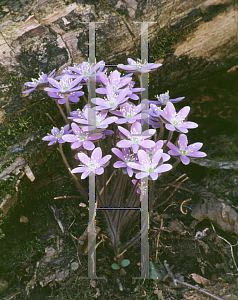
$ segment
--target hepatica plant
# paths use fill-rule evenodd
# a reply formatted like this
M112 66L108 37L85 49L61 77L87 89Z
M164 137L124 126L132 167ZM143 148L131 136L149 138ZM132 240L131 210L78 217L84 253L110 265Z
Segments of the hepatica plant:
M24 92L31 92L42 87L56 103L66 123L59 128L54 127L48 135L42 138L49 146L57 144L64 162L77 184L82 195L87 202L88 194L83 182L95 173L96 179L96 195L97 207L112 207L121 209L103 210L108 226L112 247L116 256L140 241L140 231L136 233L135 222L140 215L140 210L123 208L139 208L141 197L149 192L149 211L153 210L153 183L173 169L180 161L185 165L190 164L190 158L205 157L206 153L199 151L203 144L198 142L188 145L187 132L197 127L196 123L187 120L190 109L188 105L177 111L175 107L176 103L184 99L184 97L170 99L169 91L165 91L159 95L155 95L156 100L140 99L140 94L144 89L140 87L134 87L133 75L140 78L141 74L155 71L162 64L145 63L128 58L128 65L118 65L119 69L130 73L122 75L117 69L108 75L103 60L94 65L84 62L74 67L70 67L54 79L55 70L48 75L43 73L39 79L24 84L31 89ZM96 85L96 97L87 102L88 90L92 79ZM69 162L65 155L63 147L69 143L72 154L72 158ZM148 180L148 190L141 181ZM119 265L113 266L120 269ZM134 235L128 235L131 231ZM75 110L71 110L72 105Z

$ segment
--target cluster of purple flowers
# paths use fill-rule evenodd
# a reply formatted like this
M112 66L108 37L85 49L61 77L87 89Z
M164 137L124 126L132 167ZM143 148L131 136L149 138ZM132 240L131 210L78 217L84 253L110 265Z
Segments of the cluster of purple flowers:
M81 180L93 173L99 175L103 173L112 156L108 154L102 158L105 149L110 150L108 146L102 148L102 140L107 135L115 134L110 143L114 146L111 150L118 160L113 164L114 168L120 168L131 177L135 174L134 184L146 176L150 180L155 180L163 173L172 169L172 165L167 163L171 156L181 160L186 166L190 161L190 157L205 157L205 153L198 150L202 147L202 143L196 143L189 145L185 134L189 129L196 128L198 124L186 120L190 110L190 106L185 106L177 113L173 103L181 101L184 97L170 99L168 91L156 96L157 101L144 100L140 103L130 102L139 99L138 93L144 90L143 88L134 88L135 82L131 80L133 74L138 75L156 70L162 65L128 59L128 65L119 64L118 68L131 73L121 77L121 72L113 71L107 76L104 62L102 61L94 65L84 62L74 67L70 67L60 76L53 80L54 71L48 76L44 73L39 79L25 85L31 87L27 92L33 91L41 83L52 85L44 89L49 96L57 100L59 104L68 104L68 100L74 103L79 102L79 97L83 96L84 92L80 91L84 85L89 83L92 79L97 82L99 86L96 90L97 94L102 95L92 99L93 108L87 103L82 110L71 111L68 117L70 124L60 129L54 127L49 135L42 139L51 145L57 142L62 143L69 142L72 149L81 149L75 156L81 163L78 167L73 169L71 173L82 173ZM170 140L165 141L156 139L156 128L168 129ZM172 132L178 132L179 137L175 146L171 141ZM142 126L146 118L153 129L142 130ZM138 193L142 193L140 186L138 182ZM117 132L115 126L119 124L125 126L118 126ZM94 144L98 143L97 149Z

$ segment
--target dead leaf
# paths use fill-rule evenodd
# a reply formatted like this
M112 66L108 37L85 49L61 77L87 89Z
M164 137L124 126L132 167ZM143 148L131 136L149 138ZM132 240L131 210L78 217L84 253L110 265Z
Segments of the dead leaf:
M62 19L64 23L64 25L67 25L71 23L64 17L62 17Z
M216 195L210 192L208 192L204 189L199 188L195 192L195 197L199 200L192 210L191 215L193 217L200 221L207 219L209 220L221 229L226 232L234 232L238 235L238 215L235 210L225 203L218 202Z
M72 262L71 265L71 270L74 271L78 269L79 268L79 264L76 262Z
M170 221L167 227L168 230L172 232L173 231L175 231L180 234L184 234L188 231L186 230L187 228L182 222L177 219L174 219L176 220L172 220L171 223Z
M28 218L24 216L21 216L20 221L22 223L27 223L28 222Z
M4 12L8 13L9 11L9 9L7 7L3 6L2 9Z
M25 165L25 172L28 178L33 182L35 179L35 177L32 171L29 166L30 165Z
M192 295L186 298L188 300L201 300L200 296L199 296L195 294Z
M120 271L120 276L126 275L127 273L124 268L121 268Z
M98 288L96 288L96 294L92 297L96 298L100 296L101 294L100 293L100 289Z
M44 262L48 262L51 261L53 256L55 255L56 251L51 245L50 247L46 247L45 250L46 255L44 256L43 260Z
M202 247L203 247L204 250L207 255L209 252L209 245L205 243L205 242L201 240L197 240L199 245Z
M5 198L2 199L2 202L0 206L0 210L1 208L3 212L3 216L6 215L10 208L13 204L13 203L17 201L18 192L13 196L10 194L6 194Z
M83 234L77 239L78 238L76 238L80 243L79 248L78 246L78 250L79 252L83 250L84 254L86 255L88 252L88 245L87 241L88 237L88 227L87 227ZM101 230L100 227L96 226L96 234L97 236L100 231ZM72 233L71 236L73 236Z
M105 274L110 275L112 275L112 272L110 270L106 269L104 270Z
M91 285L94 289L96 287L97 283L96 281L92 279L90 283L90 287Z
M207 279L195 273L193 273L191 274L194 281L199 284L203 284L204 286L208 286L210 283L211 282Z
M155 292L153 293L157 295L159 300L164 300L163 293L162 295L162 290L155 289L157 290L153 291Z

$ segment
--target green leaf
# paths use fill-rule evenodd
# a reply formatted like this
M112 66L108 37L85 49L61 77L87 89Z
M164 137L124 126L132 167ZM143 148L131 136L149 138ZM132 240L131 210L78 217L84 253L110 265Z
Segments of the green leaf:
M128 266L130 263L131 262L127 259L125 259L121 261L121 266L124 267Z
M114 263L110 266L115 270L121 269L120 268L120 266L116 263Z
M161 282L163 279L167 274L167 273L163 265L161 263L160 265L156 264L151 261L149 263L149 275L153 280L157 282Z

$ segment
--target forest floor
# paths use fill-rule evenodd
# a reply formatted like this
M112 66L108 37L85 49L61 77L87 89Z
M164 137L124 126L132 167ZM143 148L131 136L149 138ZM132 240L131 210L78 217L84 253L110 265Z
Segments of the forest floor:
M195 208L199 203L201 194L204 199L214 196L217 203L228 205L237 216L238 203L236 195L238 178L237 171L211 169L194 164L190 164L188 169L181 165L173 172L156 183L156 189L161 190L161 195L150 218L149 242L150 246L149 256L154 265L158 266L156 276L160 277L157 283L152 279L133 279L140 276L140 248L138 244L124 253L124 258L130 261L129 265L116 271L111 268L114 258L110 245L109 235L102 214L98 213L96 219L100 231L97 236L96 273L99 279L81 279L88 276L87 270L88 258L85 247L80 247L78 239L88 226L88 211L60 160L57 150L44 153L38 160L38 165L43 164L44 173L39 174L34 183L30 183L22 188L20 195L9 216L5 218L4 229L5 237L0 240L0 298L5 300L16 299L30 299L34 300L57 299L159 299L169 300L190 299L196 300L215 299L233 300L238 299L238 255L237 236L234 231L227 232L221 229L223 225L219 223L219 218L213 222L208 219L199 221L192 216ZM166 260L169 268L177 279L204 290L218 298L213 298L189 287L179 284L175 285L164 266ZM228 215L227 222L231 222ZM65 195L73 197L64 198Z

